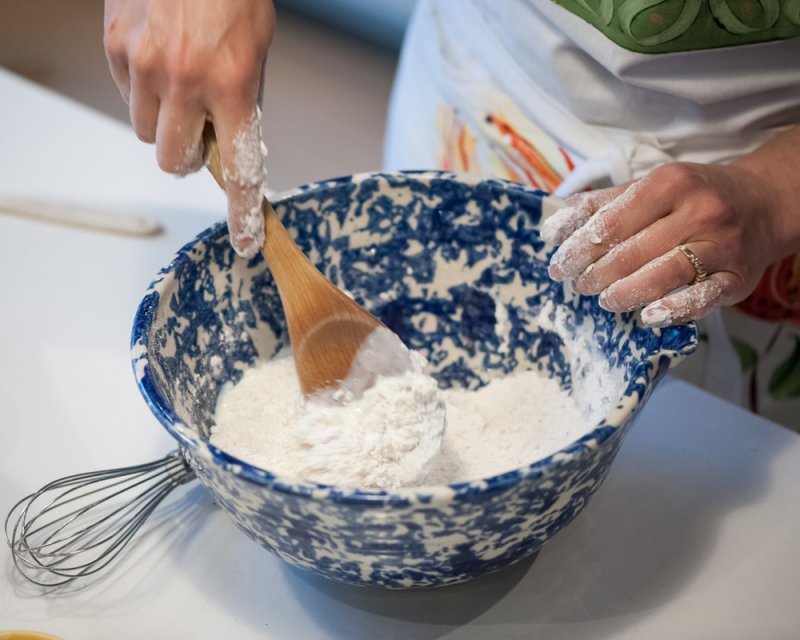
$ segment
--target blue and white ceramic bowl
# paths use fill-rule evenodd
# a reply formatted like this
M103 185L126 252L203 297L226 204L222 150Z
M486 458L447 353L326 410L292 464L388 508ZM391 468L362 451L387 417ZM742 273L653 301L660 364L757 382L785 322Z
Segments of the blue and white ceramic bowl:
M570 389L577 389L576 357L566 346L580 344L597 349L620 383L616 394L589 434L553 455L495 477L451 485L380 492L313 484L252 466L207 443L220 387L260 359L269 358L289 341L275 282L260 256L248 261L236 257L229 244L225 223L214 225L180 250L172 263L158 274L137 310L132 339L133 365L140 389L153 412L178 442L181 451L213 497L245 533L289 563L339 581L392 588L413 588L459 583L513 563L533 553L574 519L603 481L631 421L669 366L694 350L697 338L694 325L654 331L642 327L633 315L615 315L600 309L595 299L576 296L549 279L546 268L551 250L538 236L544 193L512 183L434 172L365 174L304 186L272 203L309 258L331 279L379 317L411 347L424 353L441 384L476 388L494 377L535 367ZM562 333L541 322L543 309L561 316ZM573 341L580 331L591 340Z

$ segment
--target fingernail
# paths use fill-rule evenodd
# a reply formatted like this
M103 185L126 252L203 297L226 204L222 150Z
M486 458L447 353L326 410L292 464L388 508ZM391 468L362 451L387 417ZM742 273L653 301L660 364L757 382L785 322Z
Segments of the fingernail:
M672 315L671 311L658 303L654 303L644 308L641 313L642 320L648 327L659 328L669 326L672 322Z
M593 295L602 292L598 288L597 280L593 272L595 267L595 263L588 265L584 271L575 281L574 287L577 292L583 295Z
M244 228L239 231L235 230L229 219L228 227L230 243L235 252L240 256L247 259L251 258L257 254L264 241L264 233L263 224L259 227L257 224L252 226L247 224L247 218L245 218Z
M556 281L561 281L565 278L562 270L560 266L551 262L548 268L548 273L551 278Z
M615 288L616 283L613 283L601 292L599 298L599 303L602 308L609 311L617 313L624 311L618 297L616 287Z
M231 237L231 243L237 255L247 259L254 257L257 253L260 245L252 238L239 239L235 241Z
M248 238L246 245L243 249L247 257L252 257L258 253L264 245L265 237L265 233L263 225L260 228L252 229L251 234Z

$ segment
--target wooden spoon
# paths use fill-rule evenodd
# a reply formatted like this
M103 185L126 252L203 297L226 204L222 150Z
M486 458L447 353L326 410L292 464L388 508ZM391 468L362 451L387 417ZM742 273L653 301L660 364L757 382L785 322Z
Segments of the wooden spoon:
M312 264L290 237L266 197L261 205L265 221L265 238L262 251L276 283L285 314L302 392L307 397L323 389L336 387L347 377L354 359L364 340L375 329L385 325L341 291ZM221 188L225 188L218 146L213 128L209 123L204 130L206 165Z

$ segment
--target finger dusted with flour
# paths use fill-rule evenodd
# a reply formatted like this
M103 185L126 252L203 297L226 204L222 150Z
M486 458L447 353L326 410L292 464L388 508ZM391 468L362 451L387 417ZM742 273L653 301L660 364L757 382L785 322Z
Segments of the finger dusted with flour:
M575 194L566 199L563 206L556 211L542 223L541 236L544 241L550 244L558 246L580 228L602 207L612 200L623 191L624 187L596 191L592 191Z
M727 293L735 284L735 278L729 274L719 273L713 275L703 282L695 284L671 294L649 305L642 310L641 316L644 323L651 327L664 327L706 317L714 308L734 302Z
M552 257L549 269L550 276L556 280L573 280L581 276L587 268L622 243L669 213L675 194L671 193L668 186L653 173L627 185L623 188L611 188L595 198L606 202L579 228L566 239ZM630 265L631 270L642 266L648 260L642 259L639 263Z
M238 254L248 258L254 256L260 249L264 242L264 219L262 209L262 204L266 183L266 169L264 164L267 153L262 134L260 109L256 108L255 112L233 129L226 123L215 124L228 202L228 224L231 243Z

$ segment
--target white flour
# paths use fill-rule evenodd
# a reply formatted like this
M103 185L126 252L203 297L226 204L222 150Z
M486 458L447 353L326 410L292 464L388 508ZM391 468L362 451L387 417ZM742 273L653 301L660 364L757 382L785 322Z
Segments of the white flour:
M419 353L407 351L393 334L387 333L397 343L393 345L378 331L353 368L356 382L329 396L303 400L291 354L287 351L245 372L241 380L220 393L211 442L229 453L271 472L306 480L371 489L383 489L474 480L502 473L545 457L584 435L595 423L598 404L580 409L555 380L531 371L497 379L477 391L439 390L434 380L421 371L426 362ZM396 349L398 343L406 353L403 367L382 367L374 381L363 373L380 353Z
M624 373L623 368L611 369L605 356L600 352L594 332L594 324L592 318L587 318L579 325L571 329L572 315L565 307L556 305L551 301L547 301L542 307L537 316L537 325L544 330L552 332L559 336L563 344L561 352L570 370L572 391L571 396L581 414L589 424L596 424L607 414L613 404L620 396L625 386Z
M533 462L554 453L584 435L591 427L569 395L561 389L556 381L535 371L527 371L494 380L476 391L454 389L443 392L446 401L447 423L440 453L422 476L423 484L435 484L474 480L500 474Z
M335 392L324 392L304 401L291 352L286 349L273 359L247 371L236 386L223 390L218 400L215 426L212 430L211 443L251 463L277 473L329 484L342 484L373 488L392 488L414 483L440 449L445 423L444 401L434 379L422 372L426 362L418 353L409 351L395 335L383 328L373 332L362 347L353 365L350 375Z

